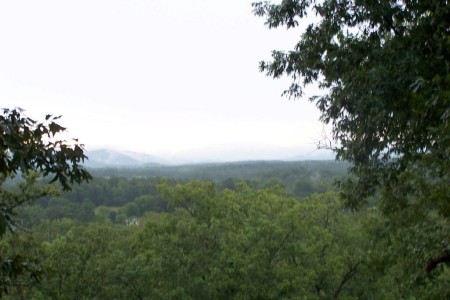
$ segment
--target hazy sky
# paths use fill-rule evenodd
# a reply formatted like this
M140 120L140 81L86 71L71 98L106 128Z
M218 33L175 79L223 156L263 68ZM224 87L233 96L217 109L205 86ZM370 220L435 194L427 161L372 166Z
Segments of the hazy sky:
M23 107L31 118L42 119L48 113L64 116L59 123L69 128L70 135L77 138L89 148L112 147L167 157L181 155L210 155L204 159L272 159L313 153L315 148L314 140L320 139L323 125L318 121L319 114L314 105L305 100L294 101L281 97L282 90L290 84L289 80L273 80L258 72L258 62L269 58L272 49L292 49L299 36L299 31L269 30L264 26L264 20L252 15L251 0L178 0L80 0L74 1L54 0L0 1L0 107Z

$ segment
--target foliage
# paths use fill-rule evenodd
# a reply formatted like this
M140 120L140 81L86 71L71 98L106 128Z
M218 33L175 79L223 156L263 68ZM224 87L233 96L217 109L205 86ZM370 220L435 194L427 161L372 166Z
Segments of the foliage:
M64 190L69 190L72 183L79 183L90 179L90 175L81 165L85 158L83 146L78 144L76 140L71 143L57 138L66 129L55 122L59 117L46 116L44 122L39 123L23 115L23 111L19 109L2 109L0 116L0 237L4 236L8 229L13 233L18 225L14 219L14 209L21 204L48 195L53 192L50 187L37 184L38 175L53 176L51 182L59 182ZM29 271L33 276L34 272L23 266L30 265L19 255L12 257L5 257L0 255L1 265L0 297L2 291L6 291L6 287L12 284L13 279ZM25 180L21 182L18 189L7 189L4 184L7 179L13 178L20 174Z
M336 193L317 195L302 203L291 198L280 188L254 190L244 183L237 183L236 189L217 192L213 182L190 181L184 184L170 185L163 182L159 188L175 212L149 214L133 225L114 225L110 223L77 225L66 221L47 221L34 228L36 236L46 240L42 247L49 276L29 294L32 299L70 299L74 298L101 299L287 299L298 297L315 299L339 297L363 297L367 292L365 256L367 243L364 232L360 230L360 219L342 210Z
M50 190L46 188L36 186L36 172L42 173L43 177L49 175L53 176L51 182L58 181L64 190L70 190L70 184L89 180L91 178L89 174L81 165L85 158L83 146L76 143L69 144L64 140L58 140L57 137L66 129L55 122L59 117L46 116L45 122L39 123L23 115L21 109L3 109L0 118L0 182L2 186L6 179L11 178L19 174L27 178L26 183L21 185L19 193L2 188L0 189L1 199L0 207L1 211L0 220L0 237L4 234L7 227L13 231L14 225L12 218L13 209L24 202L37 199L48 194Z
M450 246L448 235L450 212L450 129L449 122L450 100L450 7L447 0L392 0L386 1L290 0L275 4L259 2L253 4L256 15L265 17L269 28L284 26L294 29L310 21L293 51L273 51L271 62L261 62L260 69L275 78L285 75L290 76L294 81L285 94L292 97L302 97L304 86L316 83L326 91L324 95L311 97L321 112L321 120L332 125L332 139L337 145L326 144L335 150L338 159L347 160L352 163L351 171L356 176L342 182L343 194L349 207L359 208L369 196L380 195L381 209L393 221L390 225L391 230L402 230L406 233L424 229L424 234L408 235L397 249L419 261L415 273L425 270L429 273L439 265L450 261ZM436 233L436 239L423 239L426 235L428 228Z
M392 220L387 219L377 207L353 213L343 208L337 192L331 190L324 193L312 195L300 201L290 197L284 188L276 185L258 190L241 181L235 181L231 189L218 189L212 181L193 181L177 183L163 180L157 187L169 206L168 212L148 212L140 217L134 217L133 222L111 222L109 214L125 208L100 207L96 221L80 222L76 212L71 219L43 220L32 228L35 247L21 247L30 243L4 241L4 249L14 248L31 259L37 252L47 273L40 283L27 276L18 277L9 292L10 298L52 299L307 299L438 299L447 294L450 272L442 264L437 267L442 272L433 272L431 276L418 276L413 270L423 262L402 249L404 241L418 235L427 243L431 240L446 238L445 232L432 232L432 227L423 226L407 233L401 225L397 230L392 228ZM153 197L143 196L134 205L145 203ZM386 249L391 249L396 255L386 255ZM435 221L430 214L430 225ZM92 206L87 200L84 206Z
M3 293L17 295L17 298L26 299L26 296L31 289L44 279L47 273L41 263L43 253L42 252L39 241L29 234L21 235L7 233L4 238L0 242L0 247L2 252L2 256L6 258L1 264L0 277L0 285L3 290L0 299Z
M119 232L108 226L96 224L92 224L87 227L77 226L72 227L66 234L52 241L52 243L46 244L46 250L47 255L46 266L50 271L48 279L41 287L40 292L46 293L48 297L55 299L94 299L95 295L99 296L98 286L103 285L103 280L108 269L99 270L98 266L104 257L109 257L105 254L115 250L110 247L111 243L116 237Z
M45 122L39 123L23 115L21 109L3 109L0 118L1 131L0 148L0 172L4 178L17 174L19 171L24 174L28 174L32 170L42 172L44 176L49 175L53 176L52 182L58 181L65 190L69 190L72 183L78 183L90 179L90 175L80 164L87 158L84 153L83 145L78 144L76 139L70 145L67 141L55 139L58 135L65 131L65 128L54 122L61 117L54 117L48 114L45 118Z
M179 181L186 180L212 180L218 183L219 182L230 180L259 180L258 187L263 187L267 180L271 180L275 178L282 181L289 190L294 190L290 187L296 183L290 182L300 178L313 177L320 182L329 180L337 176L345 175L349 164L344 162L328 161L318 161L248 161L229 163L220 163L198 164L175 166L156 166L136 168L102 168L89 170L96 177L121 178L132 178L137 180L144 177L148 179L162 177Z
M156 188L162 177L140 176L144 174L157 174L159 167L149 169L128 169L112 171L101 170L105 177L95 176L90 182L72 186L71 191L64 191L57 197L50 195L42 197L37 201L20 206L16 211L20 214L23 227L30 228L42 219L51 219L72 218L82 222L92 221L92 205L86 212L91 214L91 218L85 218L82 209L83 202L90 201L96 208L96 217L105 220L109 219L114 223L125 222L133 218L139 218L150 212L168 212L167 202ZM227 188L235 191L237 182L244 181L252 188L284 187L289 195L301 200L315 193L320 193L332 188L332 182L337 178L346 174L345 170L348 164L331 161L303 161L301 162L247 162L227 164L193 165L179 167L171 167L167 173L172 177L166 178L170 185L187 181L183 179L175 179L179 177L194 178L207 178L215 182L216 190L220 191ZM177 173L178 168L182 169L181 175ZM121 176L117 177L117 173L132 177ZM99 170L88 170L94 174Z

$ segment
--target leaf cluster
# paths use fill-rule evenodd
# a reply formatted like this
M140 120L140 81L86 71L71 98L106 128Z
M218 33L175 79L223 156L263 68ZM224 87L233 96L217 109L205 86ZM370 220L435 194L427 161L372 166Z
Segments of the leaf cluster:
M84 151L84 146L78 143L76 139L70 142L58 138L66 129L55 122L61 117L59 116L55 117L47 114L44 122L38 122L23 115L23 110L19 109L2 109L2 113L0 116L0 174L5 178L19 174L27 174L31 171L39 171L45 176L49 175L53 176L52 182L58 181L62 186L64 190L69 190L72 183L79 183L91 179L89 174L82 166L82 162L87 158Z

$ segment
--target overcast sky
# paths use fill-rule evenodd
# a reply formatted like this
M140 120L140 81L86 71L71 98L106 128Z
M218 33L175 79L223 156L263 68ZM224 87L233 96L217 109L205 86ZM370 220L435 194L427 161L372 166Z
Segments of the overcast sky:
M290 84L289 80L273 80L258 71L258 62L269 58L272 49L292 49L299 36L299 31L267 30L263 19L252 15L251 0L178 0L84 0L70 1L56 0L0 1L0 107L23 107L28 115L36 119L43 119L46 114L63 115L60 124L68 128L71 136L76 137L90 149L109 147L147 153L162 157L189 155L204 156L205 160L263 159L283 159L299 155L316 154L314 141L320 138L322 127L317 109L305 99L294 101L281 97L281 92Z

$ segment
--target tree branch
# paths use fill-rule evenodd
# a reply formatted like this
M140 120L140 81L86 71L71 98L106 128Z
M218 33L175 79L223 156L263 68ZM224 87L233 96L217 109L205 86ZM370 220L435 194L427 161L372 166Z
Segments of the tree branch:
M356 263L354 266L350 266L349 270L348 271L343 277L338 287L333 296L333 299L337 299L342 289L346 282L348 282L357 272L357 268L359 264L360 263Z
M436 268L438 264L443 263L450 263L450 253L447 252L446 255L440 257L434 258L429 260L428 264L425 269L426 273L429 273Z

